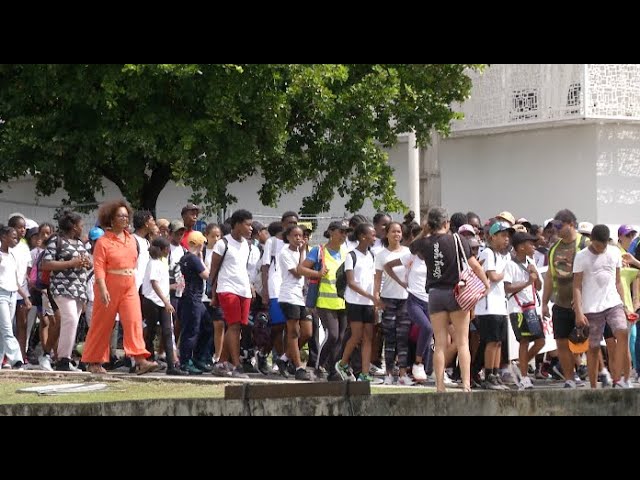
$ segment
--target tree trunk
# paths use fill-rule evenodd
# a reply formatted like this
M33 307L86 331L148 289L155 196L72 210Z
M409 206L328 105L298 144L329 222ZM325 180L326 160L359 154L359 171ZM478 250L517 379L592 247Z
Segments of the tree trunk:
M159 196L171 178L172 173L170 167L166 166L162 166L153 170L152 175L146 178L145 182L140 194L139 203L141 210L147 210L153 213L154 217L156 216L157 202Z

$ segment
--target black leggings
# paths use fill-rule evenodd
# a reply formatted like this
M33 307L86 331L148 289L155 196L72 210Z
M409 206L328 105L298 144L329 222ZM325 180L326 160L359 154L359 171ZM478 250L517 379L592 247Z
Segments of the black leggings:
M145 339L146 348L153 356L154 352L154 343L156 335L156 328L159 322L162 329L162 336L164 343L164 347L168 363L172 366L175 361L174 346L174 337L172 320L171 316L164 307L159 306L155 303L147 298L143 298L143 302L142 307L147 329Z

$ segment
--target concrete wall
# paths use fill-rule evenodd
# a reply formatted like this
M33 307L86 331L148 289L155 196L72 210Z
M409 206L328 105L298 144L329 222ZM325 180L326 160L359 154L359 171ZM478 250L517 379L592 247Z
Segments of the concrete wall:
M640 396L632 390L610 390L577 390L571 391L555 390L517 392L478 392L468 395L459 393L441 394L388 394L346 398L334 397L295 399L273 399L244 402L237 400L159 400L88 404L66 404L46 405L42 404L0 405L0 416L322 416L636 416L640 414Z
M511 211L516 217L526 217L534 223L541 223L562 208L568 208L574 211L580 220L598 222L596 163L597 149L597 125L584 125L514 132L491 135L456 137L442 140L439 145L439 160L441 171L442 204L451 212L473 210L485 219L505 210Z
M639 207L640 203L640 126L628 124L605 124L597 127L597 187L598 209L598 222L610 224L616 227L620 224L635 224L640 223Z
M37 198L35 191L35 182L31 179L27 178L0 185L0 222L6 222L10 213L21 212L26 216L39 222L49 220L53 217L56 207L61 205L66 195L61 191L48 198ZM303 198L311 193L310 185L302 186L295 192L284 196L277 208L263 207L257 195L262 183L261 178L253 177L244 182L234 184L229 187L230 192L238 198L238 203L229 207L229 213L238 208L246 208L256 214L278 217L286 210L297 210L301 207ZM162 218L175 219L179 218L181 207L186 204L193 191L188 187L179 186L172 182L162 191L157 204L157 217ZM394 168L398 186L397 190L399 198L407 204L409 200L408 181L408 144L405 140L390 152L390 164ZM338 216L349 215L345 209L346 200L337 196L332 203L330 211L324 213L328 216ZM118 188L113 183L104 180L105 194L97 197L98 201L121 196ZM375 212L371 203L367 202L362 212L371 217ZM88 221L95 220L95 213L87 216Z

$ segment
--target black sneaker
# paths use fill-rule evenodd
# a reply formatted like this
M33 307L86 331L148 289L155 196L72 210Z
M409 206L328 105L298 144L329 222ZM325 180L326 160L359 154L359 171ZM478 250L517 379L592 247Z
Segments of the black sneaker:
M311 377L309 373L306 369L302 368L296 370L295 375L295 380L300 381L311 381Z
M192 360L190 360L185 364L181 365L181 370L187 374L190 375L202 375L203 371L197 368Z
M18 361L12 366L12 370L24 370L25 366L25 365L22 361Z
M293 364L290 359L287 363L287 371L289 375L295 375L297 370L294 364Z
M340 375L336 372L335 372L328 374L327 381L330 382L342 382L344 381Z
M60 358L56 363L56 371L65 372L70 372L72 371L70 363L70 360L66 358Z
M266 376L268 376L274 374L272 368L268 365L267 358L266 356L261 356L263 355L258 354L257 358L258 364L258 368L259 372Z
M183 370L176 365L177 366L172 366L167 368L166 373L166 375L171 376L188 376L189 372Z
M213 365L201 360L193 360L193 366L197 369L201 371L201 372L210 373L213 371Z
M246 360L242 362L242 368L244 373L249 374L255 374L262 373L259 370L254 367L250 360Z
M276 364L278 368L279 374L285 378L289 378L289 374L287 370L287 362L279 358L277 359L276 360Z

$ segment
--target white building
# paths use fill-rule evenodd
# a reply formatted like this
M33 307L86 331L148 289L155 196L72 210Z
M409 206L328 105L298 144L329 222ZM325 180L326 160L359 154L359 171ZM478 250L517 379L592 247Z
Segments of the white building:
M442 202L451 212L473 210L485 219L507 209L536 223L553 216L560 208L570 208L582 220L608 224L637 223L640 198L640 64L494 64L481 75L474 75L472 98L461 107L466 120L455 123L451 137L435 141L433 150L423 155L423 208ZM424 198L430 183L431 200Z
M397 147L390 152L390 163L396 169L397 195L416 212L441 204L451 212L473 210L485 219L507 209L538 223L552 216L561 208L570 208L583 220L610 224L635 223L640 196L640 64L504 64L491 66L481 75L473 74L474 84L471 99L458 108L465 113L466 119L454 124L451 137L444 139L434 138L433 147L421 152L409 147L413 140L411 135L402 136ZM38 221L50 219L64 197L64 192L49 198L36 198L34 184L29 178L3 185L0 197L0 222L16 210ZM253 178L241 184L233 184L229 189L240 200L228 210L242 207L264 216L265 223L286 210L300 208L303 197L311 191L308 186L283 197L277 210L262 206L258 198L261 179ZM157 216L171 219L179 217L180 207L186 203L191 193L190 188L170 183L162 193L157 204ZM341 217L345 215L345 199L337 197L325 217ZM105 179L105 199L119 196L118 189ZM362 211L370 216L375 211L369 203Z

